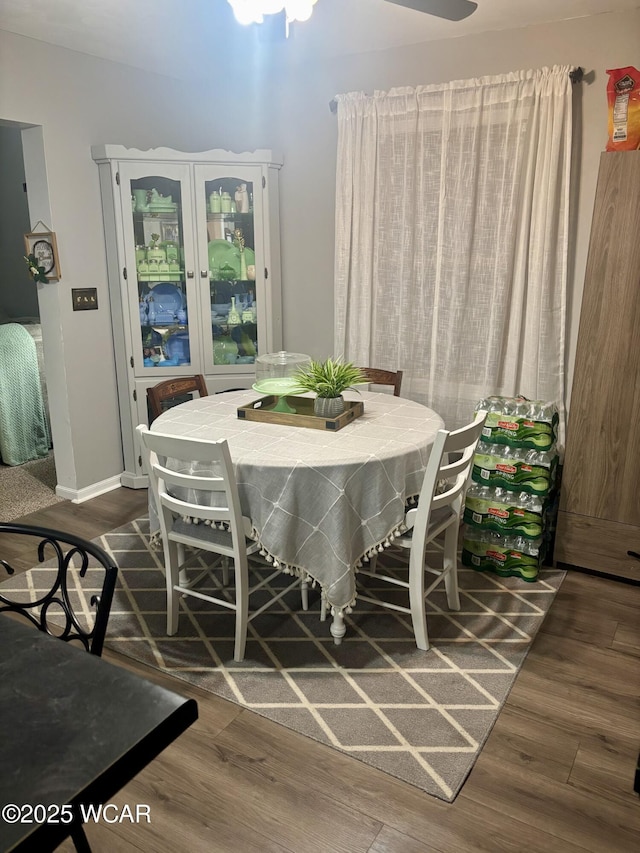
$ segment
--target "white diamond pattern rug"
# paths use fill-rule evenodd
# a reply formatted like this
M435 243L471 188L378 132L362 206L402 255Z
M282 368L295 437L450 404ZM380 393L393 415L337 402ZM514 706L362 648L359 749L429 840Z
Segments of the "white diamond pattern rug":
M319 591L310 590L310 610L302 612L299 591L293 590L250 624L245 661L233 662L234 614L192 597L182 598L179 632L167 638L162 550L150 549L148 519L139 519L96 540L116 559L120 574L110 618L106 644L110 648L231 701L401 779L444 801L452 801L460 790L486 740L565 573L543 568L536 583L460 569L461 611L449 613L444 592L431 594L428 623L432 648L426 653L415 648L409 617L360 602L346 620L347 634L338 647L329 634L330 621L320 622ZM2 585L2 592L21 586L33 592L46 586L47 569L41 567ZM78 604L86 610L92 583L86 578ZM209 582L221 591L221 577L215 573ZM375 594L375 581L368 579L368 589Z

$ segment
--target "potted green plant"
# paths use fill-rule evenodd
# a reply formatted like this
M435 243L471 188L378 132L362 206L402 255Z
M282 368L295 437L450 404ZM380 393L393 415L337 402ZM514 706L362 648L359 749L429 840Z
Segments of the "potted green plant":
M324 361L316 361L312 359L309 365L298 370L293 377L300 390L315 392L314 413L321 417L336 417L343 412L345 407L342 392L358 384L365 384L369 381L360 369L351 363L336 359L328 358Z

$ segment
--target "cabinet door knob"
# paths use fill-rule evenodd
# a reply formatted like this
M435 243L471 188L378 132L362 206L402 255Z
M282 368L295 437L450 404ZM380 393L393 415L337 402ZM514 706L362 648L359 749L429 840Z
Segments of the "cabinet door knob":
M194 276L194 272L192 271L187 271L186 275L187 275L188 278L193 278Z
M202 270L201 269L200 274L202 278L207 278L209 277L209 273L208 270Z

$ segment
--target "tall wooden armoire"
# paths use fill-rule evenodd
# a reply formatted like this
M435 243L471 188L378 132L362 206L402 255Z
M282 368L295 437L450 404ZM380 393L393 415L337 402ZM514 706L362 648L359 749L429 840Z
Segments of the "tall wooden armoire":
M585 280L567 432L566 451L555 550L555 560L627 579L640 579L640 555L640 532L640 150L624 152L606 152L601 155Z

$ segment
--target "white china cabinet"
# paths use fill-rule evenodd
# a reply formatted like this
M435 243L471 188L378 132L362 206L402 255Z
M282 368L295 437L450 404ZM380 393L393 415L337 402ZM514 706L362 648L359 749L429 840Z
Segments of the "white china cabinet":
M278 173L281 163L268 149L237 154L220 149L187 154L166 148L143 151L116 145L93 146L92 155L99 167L124 458L123 485L136 488L147 486L135 437L135 426L149 421L146 388L167 378L203 373L210 393L253 385L256 355L282 349L278 190Z

